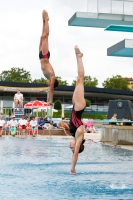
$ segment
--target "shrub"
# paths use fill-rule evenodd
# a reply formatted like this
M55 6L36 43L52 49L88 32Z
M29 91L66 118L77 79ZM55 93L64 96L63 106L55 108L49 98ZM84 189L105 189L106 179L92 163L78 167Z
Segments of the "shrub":
M86 103L86 107L89 107L91 105L91 101L87 99L85 99Z
M54 109L61 110L61 101L60 100L56 100L54 103Z

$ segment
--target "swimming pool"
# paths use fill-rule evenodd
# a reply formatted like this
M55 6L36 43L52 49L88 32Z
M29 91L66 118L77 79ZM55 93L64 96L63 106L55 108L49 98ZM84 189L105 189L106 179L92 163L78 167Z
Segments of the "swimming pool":
M68 147L70 140L68 139L52 138L54 139L40 137L36 138L14 138L4 137L0 139L0 199L3 200L58 200L70 200L77 199L75 200L104 199L133 199L133 151L126 150L97 143L87 140L85 144L85 152L79 155L79 160L77 166L77 176L69 175L71 152Z

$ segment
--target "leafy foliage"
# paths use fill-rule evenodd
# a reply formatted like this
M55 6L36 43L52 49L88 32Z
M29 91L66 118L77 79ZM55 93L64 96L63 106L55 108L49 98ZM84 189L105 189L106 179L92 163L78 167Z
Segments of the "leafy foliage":
M117 76L113 76L112 78L107 78L102 84L104 88L116 89L125 90L129 90L128 86L129 82L127 78L123 78L119 75L115 75Z
M68 85L67 80L62 80L62 78L58 76L56 76L57 81L58 79L59 85Z
M40 84L38 83L43 84L47 84L47 79L45 78L40 77L42 78L38 79L35 79L31 82L33 83L37 83Z
M60 100L56 100L54 103L54 108L58 110L61 110L61 101Z
M39 79L35 79L31 82L34 83L47 84L47 79L45 78L41 78ZM61 77L56 76L57 81L58 79L59 85L68 85L67 81L66 80L62 80Z
M22 68L13 68L15 67L11 68L10 70L6 70L2 71L1 75L0 73L1 79L1 81L18 82L26 82L30 83L31 81L31 77L30 72L25 70Z
M91 105L91 101L87 99L85 99L86 103L86 107L89 107Z
M91 78L90 76L85 76L84 79L84 86L91 87L96 87L98 84L98 80L94 77L95 78ZM76 84L77 79L75 80L73 80L72 85L75 86Z

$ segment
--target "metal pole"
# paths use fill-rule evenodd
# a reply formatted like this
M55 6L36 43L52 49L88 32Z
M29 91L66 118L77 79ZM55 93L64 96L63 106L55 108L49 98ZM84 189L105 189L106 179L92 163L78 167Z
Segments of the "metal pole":
M47 102L49 102L49 88L47 91Z

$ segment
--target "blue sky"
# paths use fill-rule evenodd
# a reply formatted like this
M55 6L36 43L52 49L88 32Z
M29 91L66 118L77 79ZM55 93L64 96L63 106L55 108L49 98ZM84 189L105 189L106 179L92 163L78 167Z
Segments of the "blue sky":
M133 33L108 32L103 29L99 29L83 27L72 27L68 26L68 21L73 14L77 11L87 11L87 0L37 0L25 0L21 1L15 0L5 0L1 2L0 11L0 24L1 28L0 35L0 73L4 70L8 70L12 67L19 67L31 72L32 79L43 77L38 56L38 49L42 28L42 10L45 9L49 12L50 20L49 22L50 26L49 44L51 55L50 61L54 69L57 76L61 76L63 80L67 80L70 85L77 75L76 61L74 51L74 46L78 44L84 54L83 60L85 69L85 75L89 75L98 79L99 87L102 87L102 82L107 78L119 74L124 77L132 77L133 65L133 59L131 58L107 57L107 48L124 39L133 39ZM91 7L91 1L89 3Z

